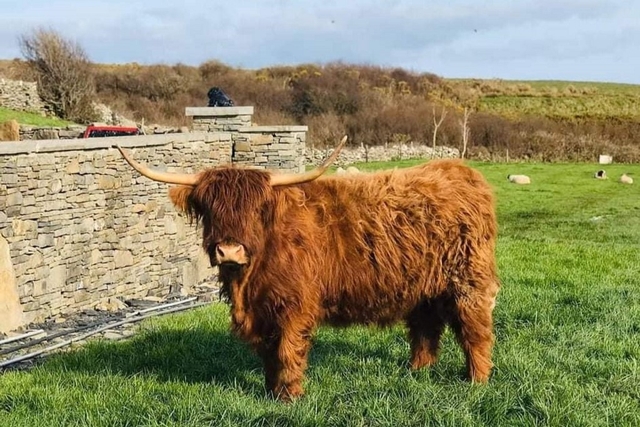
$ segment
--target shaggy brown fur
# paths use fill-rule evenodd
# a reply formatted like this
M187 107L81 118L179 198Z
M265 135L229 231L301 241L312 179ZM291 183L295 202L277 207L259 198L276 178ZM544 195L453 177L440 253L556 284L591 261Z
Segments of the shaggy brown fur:
M492 313L499 287L494 252L497 230L492 191L480 174L456 160L440 160L411 168L367 174L322 177L309 183L284 187L269 187L269 172L228 168L204 170L196 187L173 187L169 194L175 205L203 224L203 243L214 265L216 244L230 242L243 245L249 259L248 265L220 265L220 278L230 303L234 332L253 346L263 360L267 389L286 401L303 393L302 383L312 333L319 324L348 325L354 323L388 325L403 320L408 327L411 346L411 366L415 369L435 364L441 334L447 323L454 330L466 356L468 374L473 381L485 382L490 375L493 340Z

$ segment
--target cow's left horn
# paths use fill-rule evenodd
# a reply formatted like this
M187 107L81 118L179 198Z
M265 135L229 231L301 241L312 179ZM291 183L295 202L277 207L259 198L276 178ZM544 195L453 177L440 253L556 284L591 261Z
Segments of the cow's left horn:
M347 139L346 134L342 139L340 143L329 157L319 166L310 171L299 174L277 174L271 175L271 180L270 182L271 186L278 186L300 184L314 180L323 174L326 170L337 158L341 150L345 146Z
M124 158L133 168L146 177L156 181L173 184L177 184L191 186L195 186L198 181L198 174L186 174L162 172L152 170L147 167L140 164L131 158L117 143L115 146L120 152Z

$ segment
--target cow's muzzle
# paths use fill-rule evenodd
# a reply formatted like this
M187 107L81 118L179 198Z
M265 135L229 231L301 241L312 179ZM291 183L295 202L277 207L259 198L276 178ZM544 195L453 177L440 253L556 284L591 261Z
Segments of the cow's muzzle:
M243 245L237 244L223 244L221 243L216 245L216 261L220 264L236 264L243 265L248 263L248 261L245 250Z

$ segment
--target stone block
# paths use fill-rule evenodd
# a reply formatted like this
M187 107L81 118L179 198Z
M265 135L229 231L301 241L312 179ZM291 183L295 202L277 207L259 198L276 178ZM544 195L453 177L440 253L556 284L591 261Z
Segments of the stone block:
M133 265L134 261L132 253L128 250L116 250L114 255L115 267L120 268Z
M28 220L12 219L13 236L24 236L31 235L37 233L38 223L32 220Z
M172 235L177 233L177 226L175 221L173 217L172 217L168 215L164 217L164 224L165 234L167 234Z
M54 140L59 139L59 135L58 130L54 129L38 129L34 132L34 136L33 139L40 140Z
M82 133L81 131L70 129L62 129L58 131L58 135L60 139L72 139L81 137Z
M95 167L90 163L89 162L85 162L81 164L80 167L79 173L82 174L94 174L96 171Z
M78 160L77 159L73 159L68 162L65 172L69 174L76 174L80 172L80 165Z
M251 144L247 142L241 141L239 141L234 144L234 148L236 152L250 152L251 150Z
M15 186L18 182L18 175L14 173L4 173L0 175L0 183L1 181L4 185L11 186Z
M278 156L281 157L291 157L296 156L296 151L294 150L279 150L278 152Z
M42 248L54 246L55 242L53 234L39 234L37 240L37 247Z
M139 213L146 212L147 208L146 205L142 204L136 204L131 207L131 212L134 213Z
M62 189L62 181L59 179L54 179L50 181L48 186L51 193L54 194L59 193Z
M46 279L46 283L47 289L51 291L58 290L62 290L65 286L67 278L67 270L65 265L60 265L50 268L50 272L48 277Z
M91 299L91 293L85 289L79 289L74 292L74 302L77 303L85 302Z
M100 175L97 180L98 188L103 190L110 189L120 188L121 184L121 183L120 179L112 176L104 175Z

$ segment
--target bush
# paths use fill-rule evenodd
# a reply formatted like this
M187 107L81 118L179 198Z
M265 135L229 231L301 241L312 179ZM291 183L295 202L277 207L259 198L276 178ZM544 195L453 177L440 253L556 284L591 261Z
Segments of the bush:
M44 102L49 105L58 117L77 122L89 122L96 119L96 112L93 107L93 101L95 97L95 88L91 65L87 55L82 47L75 42L65 39L59 34L53 30L37 29L30 35L21 36L19 42L23 55L33 72L37 82L39 93Z

